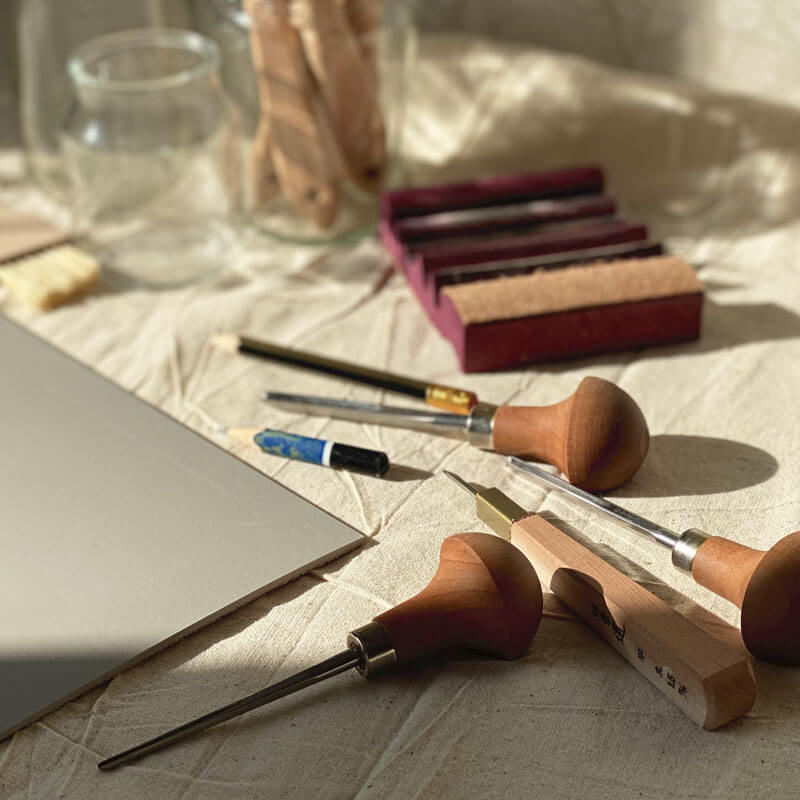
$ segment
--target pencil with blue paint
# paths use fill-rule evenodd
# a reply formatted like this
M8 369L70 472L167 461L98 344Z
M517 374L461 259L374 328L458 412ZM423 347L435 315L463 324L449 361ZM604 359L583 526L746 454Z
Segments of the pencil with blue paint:
M388 456L383 452L277 430L252 428L223 428L220 430L235 440L256 446L266 453L291 459L371 475L380 476L386 473L390 466Z

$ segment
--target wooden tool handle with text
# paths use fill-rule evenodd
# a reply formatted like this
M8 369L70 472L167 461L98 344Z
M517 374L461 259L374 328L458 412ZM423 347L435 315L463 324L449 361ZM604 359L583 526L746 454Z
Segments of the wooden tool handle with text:
M538 515L532 515L514 523L511 528L511 540L528 558L536 569L542 583L686 714L704 728L712 730L747 713L755 702L756 688L752 666L745 655L722 643L568 535Z

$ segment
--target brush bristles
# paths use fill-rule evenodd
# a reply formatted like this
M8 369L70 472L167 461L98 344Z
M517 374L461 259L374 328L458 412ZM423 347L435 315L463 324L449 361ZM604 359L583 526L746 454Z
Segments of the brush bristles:
M62 245L43 252L27 256L0 268L0 278L14 302L35 310L47 310L75 299L95 283L100 273L100 265L91 255L71 245Z

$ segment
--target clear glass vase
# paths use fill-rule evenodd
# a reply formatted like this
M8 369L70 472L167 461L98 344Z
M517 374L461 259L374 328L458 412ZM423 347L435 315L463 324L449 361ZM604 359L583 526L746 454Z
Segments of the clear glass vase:
M17 39L19 78L19 119L29 174L39 187L57 201L68 202L67 179L60 152L59 137L63 119L75 98L66 68L69 55L81 44L96 37L117 31L138 28L187 28L193 25L187 0L147 0L140 2L119 0L18 0Z
M62 150L71 185L75 225L106 268L124 281L155 288L177 287L211 275L229 260L236 242L230 219L238 206L240 179L238 116L222 90L218 74L220 55L216 43L195 32L170 30L133 30L102 36L81 45L69 58L68 69L76 99L62 126Z

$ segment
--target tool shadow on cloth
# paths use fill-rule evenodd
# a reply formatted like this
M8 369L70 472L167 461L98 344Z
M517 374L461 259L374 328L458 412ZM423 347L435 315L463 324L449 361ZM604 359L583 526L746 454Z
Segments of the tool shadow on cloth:
M704 303L701 338L697 341L683 346L677 346L675 351L689 353L706 352L729 348L741 344L789 339L800 337L800 316L782 306L772 303L761 303L731 304L718 302L707 297ZM662 347L660 354L665 353ZM654 354L660 351L653 349Z
M800 316L786 308L773 303L719 303L706 296L703 305L703 317L700 337L695 341L636 349L621 349L616 352L550 361L536 362L531 368L538 372L557 374L579 370L589 373L601 366L618 365L624 368L634 357L638 360L654 357L662 359L677 356L685 357L693 355L730 349L739 345L800 338Z
M402 482L422 480L433 476L434 473L429 471L399 464L392 464L387 472L380 479L391 482Z
M614 497L661 497L717 494L734 491L765 482L775 474L779 465L773 456L761 448L724 438L676 434L658 434L651 437L648 455L639 471L630 483L615 490Z
M307 688L298 693L261 708L239 718L236 726L238 731L269 732L269 726L284 717L298 721L304 713L318 714L322 703L329 707L340 701L347 704L357 697L363 700L365 705L375 704L399 692L418 691L421 696L432 683L443 678L446 672L451 675L468 673L477 675L483 670L492 673L523 670L530 667L531 660L536 658L539 644L534 638L526 652L521 657L511 660L500 660L483 653L461 649L446 650L428 657L423 662L411 665L400 671L387 673L370 680L348 680L347 674L339 682L339 677ZM558 656L548 653L547 662ZM202 735L207 735L214 732L210 730ZM258 687L257 681L253 681L254 687Z

